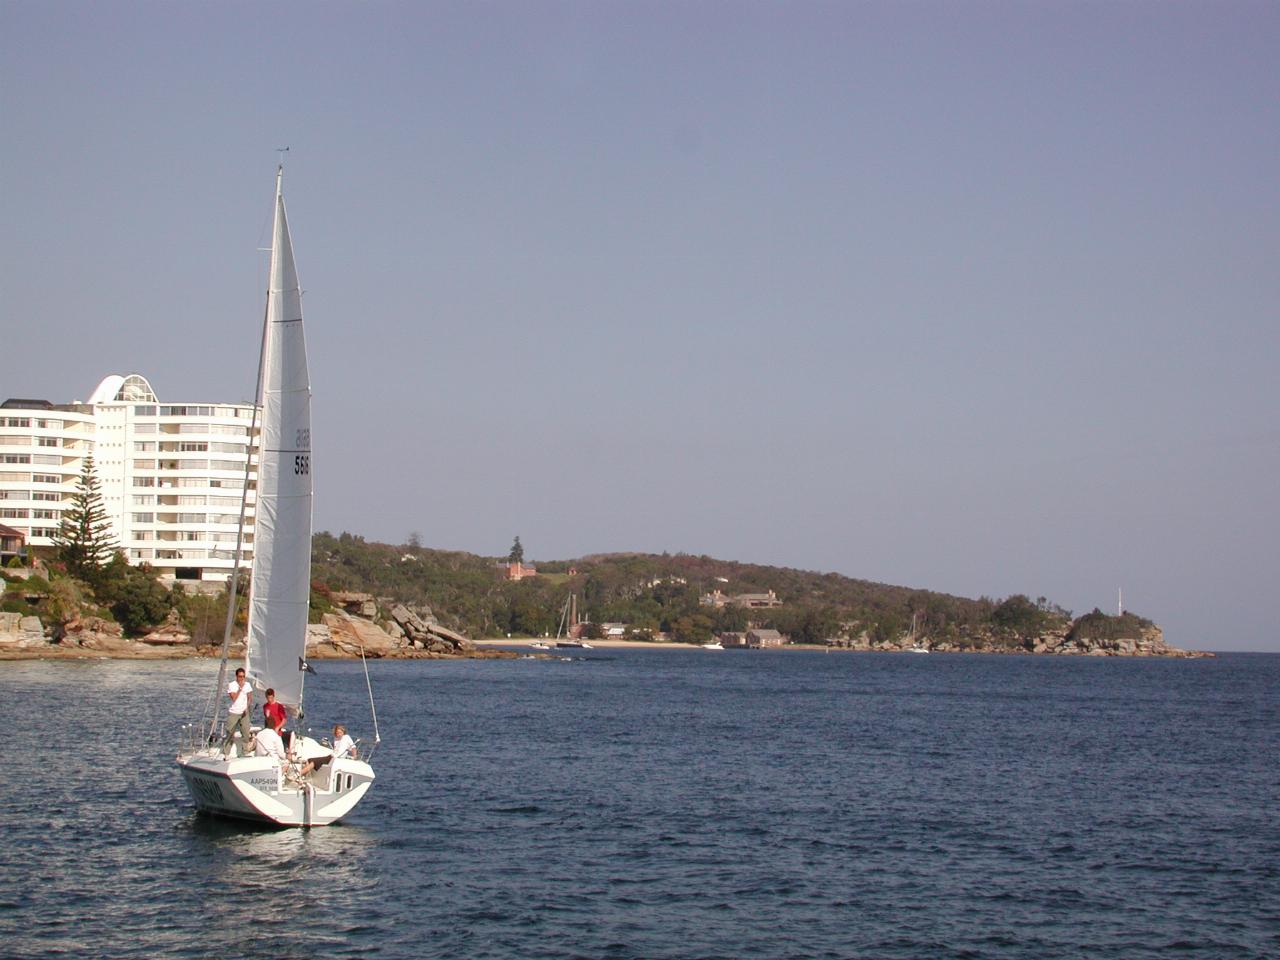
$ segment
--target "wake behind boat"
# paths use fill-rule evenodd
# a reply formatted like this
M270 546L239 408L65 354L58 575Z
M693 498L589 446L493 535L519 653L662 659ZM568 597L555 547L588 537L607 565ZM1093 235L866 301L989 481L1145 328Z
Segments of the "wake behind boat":
M277 700L301 721L309 599L313 487L311 469L310 387L302 319L301 298L283 200L281 167L277 173L270 277L259 367L256 408L261 414L248 631L243 668L254 691L273 689ZM228 684L229 648L250 488L247 463L218 684L203 720L186 726L177 762L198 811L282 826L324 826L350 813L374 781L370 747L362 752L345 736L329 745L307 736L294 736L288 749L270 732L255 731L259 755L240 756L251 743L227 735L228 695L234 709L238 685ZM248 722L230 725L247 733ZM374 713L374 746L379 741Z

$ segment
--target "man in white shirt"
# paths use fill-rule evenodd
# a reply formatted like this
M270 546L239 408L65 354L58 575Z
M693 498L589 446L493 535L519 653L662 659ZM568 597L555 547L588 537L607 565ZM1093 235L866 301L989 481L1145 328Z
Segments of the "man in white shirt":
M282 764L288 763L288 757L284 747L282 739L278 733L269 727L264 727L256 736L254 752L256 756L273 758Z
M238 756L243 756L252 737L250 708L252 697L252 689L246 678L245 668L238 668L235 672L235 679L229 683L227 692L230 700L226 726L226 737L223 744L224 757L230 760L230 750L235 741L235 734L238 729L241 733L241 741L236 746Z

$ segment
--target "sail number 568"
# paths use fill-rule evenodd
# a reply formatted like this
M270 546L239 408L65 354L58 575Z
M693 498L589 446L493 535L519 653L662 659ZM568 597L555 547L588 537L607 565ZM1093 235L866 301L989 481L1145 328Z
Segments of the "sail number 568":
M310 474L310 453L306 453L299 453L295 455L294 473L299 476ZM295 443L297 448L309 451L310 445L310 428L301 428L296 431Z

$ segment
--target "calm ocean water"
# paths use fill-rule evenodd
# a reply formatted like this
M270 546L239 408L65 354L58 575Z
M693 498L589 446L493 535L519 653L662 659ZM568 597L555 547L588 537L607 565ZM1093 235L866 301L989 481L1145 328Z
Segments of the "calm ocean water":
M216 663L0 663L5 735L0 781L0 954L25 957L746 958L1280 957L1280 655L1228 655L1204 661L625 650L591 652L575 662L485 661L371 663L382 733L375 788L345 825L312 831L258 831L195 816L172 760L179 726L210 691ZM315 728L345 719L358 737L371 733L360 665L323 663L307 690Z

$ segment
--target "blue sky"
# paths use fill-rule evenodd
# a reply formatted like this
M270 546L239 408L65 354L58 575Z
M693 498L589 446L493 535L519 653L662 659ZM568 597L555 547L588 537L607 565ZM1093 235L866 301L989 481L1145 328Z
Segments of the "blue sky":
M319 529L501 555L517 533L535 559L612 550L679 551L820 570L974 596L1043 595L1077 612L1114 607L1117 587L1178 646L1280 651L1270 599L1280 578L1279 429L1280 75L1280 7L1264 3L645 3L331 4L13 3L0 1L2 395L82 399L106 373L143 373L164 400L240 400L252 394L276 147L287 145L286 195L306 301L314 390Z

